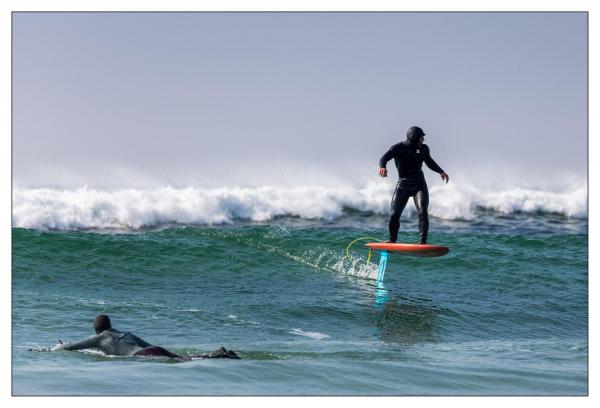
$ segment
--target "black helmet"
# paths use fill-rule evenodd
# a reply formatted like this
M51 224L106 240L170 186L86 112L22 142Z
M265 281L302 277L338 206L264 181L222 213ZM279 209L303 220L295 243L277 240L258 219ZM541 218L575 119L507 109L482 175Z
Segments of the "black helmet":
M410 128L409 128L407 132L407 136L406 137L408 141L413 142L417 142L421 137L425 135L424 131L419 127L418 126L414 126Z

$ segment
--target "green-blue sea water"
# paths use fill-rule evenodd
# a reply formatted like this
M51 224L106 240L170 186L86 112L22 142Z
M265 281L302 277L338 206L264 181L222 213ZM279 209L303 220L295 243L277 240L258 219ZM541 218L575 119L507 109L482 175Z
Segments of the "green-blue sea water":
M437 258L412 258L390 254L385 278L386 298L377 295L375 284L378 256L375 252L369 265L362 241L351 247L347 258L345 250L350 241L365 235L385 240L386 219L383 215L350 211L333 221L280 217L267 222L237 222L220 226L176 225L129 231L55 231L40 229L12 228L12 390L14 395L556 395L586 395L588 391L588 247L587 220L549 214L503 214L481 211L475 221L445 221L431 217L430 242L449 246L450 254ZM131 331L149 342L181 354L209 352L221 346L237 351L241 360L203 360L180 362L161 358L113 357L91 352L34 352L28 350L54 346L59 340L74 341L93 335L92 319L98 314L109 314L116 329ZM416 242L415 215L403 222L399 241Z

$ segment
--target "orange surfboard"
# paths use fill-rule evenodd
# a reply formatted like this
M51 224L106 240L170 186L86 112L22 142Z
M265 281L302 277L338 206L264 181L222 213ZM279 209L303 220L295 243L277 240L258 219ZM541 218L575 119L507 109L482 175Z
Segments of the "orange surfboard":
M436 257L446 255L449 251L448 247L438 245L422 244L391 243L382 242L372 242L370 243L364 244L371 249L393 252L400 255L422 257Z

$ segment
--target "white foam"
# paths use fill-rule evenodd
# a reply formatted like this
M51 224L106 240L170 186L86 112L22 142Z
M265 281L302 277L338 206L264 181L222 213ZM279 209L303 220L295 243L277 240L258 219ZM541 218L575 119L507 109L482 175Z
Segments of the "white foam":
M429 214L444 219L473 219L475 215L475 208L479 207L500 212L506 214L514 212L537 213L557 213L568 217L587 218L587 186L578 186L561 191L550 191L520 188L493 189L492 187L484 188L478 188L468 185L455 185L434 186L430 190L430 201Z
M345 186L336 188L319 186L277 187L270 186L256 187L229 187L206 189L193 187L181 188L165 187L142 190L137 189L101 190L85 187L70 190L43 188L14 188L12 222L14 227L67 230L82 229L136 229L174 223L181 224L215 224L230 223L237 219L245 219L255 221L266 221L278 216L297 216L308 219L334 219L342 215L345 207L382 214L388 214L393 187L392 183L374 182L359 188ZM441 186L437 185L430 188L430 215L445 219L472 219L475 215L474 209L481 207L505 213L518 211L527 212L551 212L579 218L587 218L587 189L585 185L562 191L552 191L518 188L503 189L485 188L455 183ZM408 204L406 214L414 212L414 205Z
M298 328L295 328L290 331L291 334L307 337L318 340L321 340L326 338L330 338L330 336L329 335L317 332L306 332Z
M368 263L362 258L350 255L349 257L341 256L336 259L334 264L330 267L333 271L343 273L344 275L367 279L375 280L378 272L378 265L372 263Z

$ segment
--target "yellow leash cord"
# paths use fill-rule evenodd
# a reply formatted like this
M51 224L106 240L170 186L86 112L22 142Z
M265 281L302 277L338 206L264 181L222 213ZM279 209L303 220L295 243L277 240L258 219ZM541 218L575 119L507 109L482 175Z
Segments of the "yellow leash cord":
M359 241L366 240L370 240L379 242L383 242L384 240L379 239L372 237L363 237L353 240L346 248L345 254L346 258L349 258L349 250L352 245ZM370 262L372 251L369 247L367 262Z

